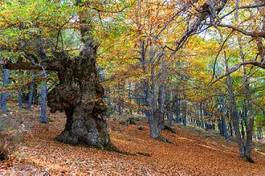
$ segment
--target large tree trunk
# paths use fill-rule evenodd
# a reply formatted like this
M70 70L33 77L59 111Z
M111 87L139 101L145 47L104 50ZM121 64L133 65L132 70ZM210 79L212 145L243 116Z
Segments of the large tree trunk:
M67 119L64 131L57 137L58 140L65 143L74 144L84 143L85 144L101 148L107 147L110 143L110 139L108 134L106 121L103 114L106 108L102 98L104 93L104 89L99 83L96 68L96 53L98 45L91 39L86 42L86 43L79 57L73 60L66 57L62 59L61 67L58 73L60 84L49 93L48 98L48 104L52 112L59 110L61 111L65 111Z
M99 79L96 67L96 57L98 45L93 39L91 33L91 26L89 21L88 12L84 9L78 13L81 37L83 44L83 48L78 57L71 59L65 55L66 56L60 55L61 61L61 65L58 72L58 76L60 83L57 87L50 92L48 96L48 105L52 111L60 110L64 110L67 116L67 120L64 131L57 137L57 140L71 144L79 144L81 143L100 148L108 148L112 146L111 144L109 135L107 129L107 124L104 115L106 108L105 104L103 100L104 91L103 87L99 84ZM82 5L80 1L76 1L78 5Z
M244 141L240 132L239 118L239 114L237 110L237 106L233 88L232 79L230 75L228 75L227 78L227 84L229 99L230 110L232 121L233 126L235 133L235 134L239 148L240 156L249 162L254 162L251 157L252 136L252 130L253 126L252 121L250 123L248 128L247 135L246 144ZM225 56L226 72L228 69L228 65L226 57L226 54Z
M41 41L37 47L37 50L41 59L41 64L33 65L27 62L15 63L16 64L9 62L4 64L6 68L15 70L19 69L24 70L47 70L56 71L58 74L59 84L53 90L48 93L48 105L51 109L51 112L62 111L66 112L66 118L67 118L64 131L56 138L60 141L71 144L85 144L96 147L117 150L116 148L111 145L110 138L107 131L107 125L106 120L104 117L104 113L106 109L105 103L103 102L104 88L99 84L99 80L96 67L96 57L98 45L91 36L91 27L89 23L89 15L86 8L79 8L83 10L78 11L78 20L80 32L81 33L82 49L78 57L72 58L65 52L53 53L54 58L59 58L56 60L48 61L43 47ZM76 5L82 5L80 1L76 0ZM1 100L3 101L3 96Z
M103 115L106 109L103 99L104 89L99 83L99 81L96 69L96 53L98 45L90 38L85 44L83 49L80 54L80 56L73 59L69 58L66 53L61 53L56 57L61 59L55 62L53 66L47 65L47 68L58 72L59 83L48 95L48 105L51 109L51 112L62 111L66 112L66 118L67 118L64 131L57 137L59 141L70 144L85 144L96 147L110 149L117 151L117 149L111 145L110 139L107 130L107 125L106 120ZM23 64L15 64L9 64L7 68L40 69L39 67L27 65L27 67Z

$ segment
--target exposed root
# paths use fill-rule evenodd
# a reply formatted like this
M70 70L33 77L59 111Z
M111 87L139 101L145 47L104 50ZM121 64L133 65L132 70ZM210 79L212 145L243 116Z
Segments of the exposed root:
M143 152L138 152L135 154L139 155L151 157L151 154Z
M141 152L133 153L128 152L124 151L123 151L119 149L114 145L111 143L109 144L105 147L104 148L103 150L105 150L118 153L123 155L132 156L137 156L139 155L146 156L150 157L151 155L148 153Z
M111 151L112 152L116 152L122 154L126 154L126 152L122 151L116 147L116 146L111 143L108 144L108 145L101 149L104 150Z
M164 128L164 130L166 130L174 134L176 134L176 129L175 128L168 125L165 125Z
M89 147L95 148L99 150L104 150L112 152L115 152L123 155L132 156L136 156L140 155L145 156L151 156L150 154L142 152L132 153L131 153L124 151L121 150L111 143L110 143L105 146L100 146L102 145L96 146L92 145L88 145L84 143L80 143L80 145ZM78 143L67 142L61 138L62 136L60 135L56 137L55 140L61 142L72 145L79 145Z
M243 157L242 157L246 162L253 163L254 165L255 161L250 157L245 156Z
M172 144L172 142L166 138L160 135L161 136L159 136L154 139L165 143Z

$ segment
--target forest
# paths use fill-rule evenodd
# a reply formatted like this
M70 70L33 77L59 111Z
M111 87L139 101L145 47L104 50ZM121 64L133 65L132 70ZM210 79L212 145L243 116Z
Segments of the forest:
M0 175L128 175L224 176L265 176L265 33L265 0L89 0L0 0Z

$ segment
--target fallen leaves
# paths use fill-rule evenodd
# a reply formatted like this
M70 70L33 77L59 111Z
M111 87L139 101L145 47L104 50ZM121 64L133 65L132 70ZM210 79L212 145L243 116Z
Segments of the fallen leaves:
M39 175L100 175L152 175L209 176L214 176L218 175L231 176L253 175L260 176L265 175L265 156L255 153L256 164L249 164L239 159L237 152L237 147L233 144L228 144L220 139L206 137L193 131L189 128L177 127L177 135L167 132L162 133L174 143L172 144L166 144L149 138L149 132L147 124L143 122L139 122L135 125L126 126L121 124L116 120L109 120L109 126L111 133L111 140L120 150L140 155L123 155L118 153L99 150L82 146L73 146L60 143L54 140L54 137L60 133L64 126L64 119L60 113L53 116L55 120L48 125L35 124L30 135L25 137L25 141L12 156L13 159L0 164L0 175ZM143 130L138 130L139 125L143 127Z

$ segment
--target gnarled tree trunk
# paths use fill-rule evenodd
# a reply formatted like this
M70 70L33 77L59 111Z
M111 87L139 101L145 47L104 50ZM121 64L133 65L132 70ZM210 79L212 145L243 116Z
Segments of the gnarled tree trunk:
M112 149L117 151L117 149L111 145L110 138L107 131L107 125L106 120L104 117L104 112L106 111L106 107L103 101L104 89L99 83L99 80L96 67L96 57L98 45L93 39L91 33L92 26L90 24L89 19L89 13L86 8L81 8L82 10L78 11L78 23L81 35L82 49L79 56L72 58L66 53L62 51L58 53L53 52L53 58L59 58L55 60L47 60L42 44L40 44L36 47L39 54L38 54L41 59L41 66L39 65L26 62L16 63L4 63L8 69L35 70L48 70L57 72L59 81L59 84L52 90L48 94L48 105L51 109L51 112L62 111L66 112L66 118L67 118L64 131L57 137L59 141L70 144L84 144L100 148ZM76 1L76 5L85 6L81 1ZM40 56L45 56L44 59Z
M61 65L58 72L58 77L61 83L48 94L48 105L51 109L52 112L58 111L65 111L67 118L67 120L64 131L56 138L62 142L72 144L76 144L83 143L92 146L103 148L108 147L110 143L110 139L107 130L107 124L103 114L106 109L103 99L104 89L99 83L96 67L96 53L98 45L90 38L86 42L84 47L80 54L80 56L72 60L66 56L67 57L61 59Z
M100 148L109 148L114 149L111 144L109 135L107 129L107 124L103 114L107 109L103 101L104 89L99 83L99 79L96 67L96 57L98 45L93 39L91 33L92 26L90 24L87 10L84 9L78 12L80 32L81 34L81 40L83 44L83 48L78 57L71 59L66 55L65 57L61 57L61 66L58 72L58 76L60 84L48 94L48 105L52 111L60 110L64 110L67 116L67 120L64 131L57 137L57 140L71 144L79 144L81 143ZM84 5L80 1L76 1L76 5Z

